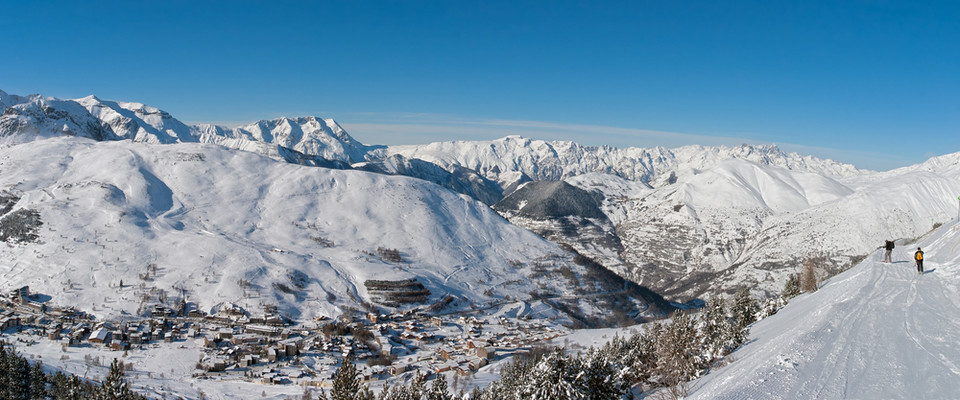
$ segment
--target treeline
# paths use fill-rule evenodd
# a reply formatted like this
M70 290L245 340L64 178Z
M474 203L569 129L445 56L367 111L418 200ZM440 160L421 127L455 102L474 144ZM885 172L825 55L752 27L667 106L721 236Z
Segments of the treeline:
M601 348L593 348L583 353L571 355L562 348L537 353L525 359L517 359L503 368L499 379L483 389L476 388L469 395L470 399L488 400L511 399L632 399L634 387L647 394L655 392L674 398L686 396L686 384L723 362L724 357L742 345L748 337L749 325L766 313L745 289L737 293L729 304L719 297L710 298L699 313L678 312L667 322L654 322L641 332L627 338L615 337ZM319 400L448 400L464 398L464 393L451 394L444 375L439 375L428 385L420 374L407 385L388 386L376 397L367 386L362 384L352 359L348 358L338 370L330 393L320 392ZM303 398L315 398L307 393Z
M87 399L106 400L138 400L147 398L132 391L127 384L124 378L123 366L115 358L110 367L110 372L101 385L83 380L76 376L58 371L52 374L45 373L41 362L30 363L27 359L19 355L11 344L0 340L0 399L22 400L51 399L83 400Z

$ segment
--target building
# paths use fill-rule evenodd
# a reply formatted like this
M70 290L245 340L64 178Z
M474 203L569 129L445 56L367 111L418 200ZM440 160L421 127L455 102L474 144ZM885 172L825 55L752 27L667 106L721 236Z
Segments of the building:
M110 332L106 327L100 327L92 332L88 338L88 342L102 344L109 342Z

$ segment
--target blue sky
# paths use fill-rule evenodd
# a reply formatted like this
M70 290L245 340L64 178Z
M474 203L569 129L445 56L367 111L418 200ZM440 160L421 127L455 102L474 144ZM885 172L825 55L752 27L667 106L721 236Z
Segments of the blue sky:
M286 2L282 1L98 2L56 1L6 3L0 17L5 39L0 42L0 89L10 93L74 98L92 94L105 99L142 102L164 109L183 121L238 123L282 116L317 115L338 120L356 139L369 144L405 144L447 140L491 139L513 133L535 138L574 140L589 145L640 146L703 144L777 143L783 149L853 163L859 167L882 170L921 162L930 156L960 151L960 2L677 1L636 1L616 2L558 1L385 1Z

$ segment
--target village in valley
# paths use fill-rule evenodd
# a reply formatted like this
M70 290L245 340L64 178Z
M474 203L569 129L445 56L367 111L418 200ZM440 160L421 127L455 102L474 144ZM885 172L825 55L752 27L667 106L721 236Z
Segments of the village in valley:
M75 307L55 307L46 295L32 292L25 286L5 294L0 301L0 326L5 336L15 336L21 345L28 346L44 341L58 341L63 352L75 347L100 349L111 358L158 346L197 348L197 360L192 379L233 380L272 385L298 385L314 387L331 387L336 369L351 355L365 382L407 380L416 375L427 377L437 374L466 379L491 362L527 353L571 332L556 323L522 316L515 312L486 312L468 311L444 314L430 313L421 307L392 313L353 310L335 320L320 317L309 323L294 324L277 313L276 307L266 306L258 316L237 307L220 307L215 314L208 314L183 301L175 308L153 303L144 316L116 321L102 321Z

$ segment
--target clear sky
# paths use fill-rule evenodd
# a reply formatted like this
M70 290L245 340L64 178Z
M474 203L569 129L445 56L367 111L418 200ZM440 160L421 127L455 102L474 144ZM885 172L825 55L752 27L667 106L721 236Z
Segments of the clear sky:
M93 94L105 99L141 102L164 109L185 122L239 123L282 116L316 115L337 120L357 139L367 144L408 144L448 140L490 139L511 134L627 147L776 143L783 149L852 163L862 168L883 170L921 162L930 156L960 151L960 1L639 1L374 1L295 2L275 1L48 1L4 2L0 16L0 89L10 93L75 98Z

